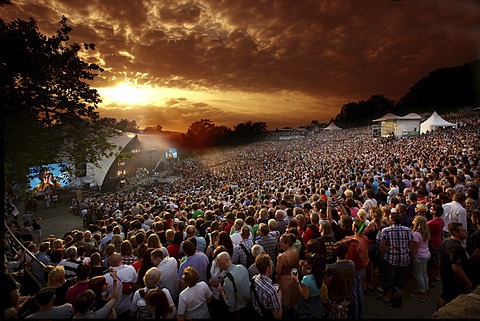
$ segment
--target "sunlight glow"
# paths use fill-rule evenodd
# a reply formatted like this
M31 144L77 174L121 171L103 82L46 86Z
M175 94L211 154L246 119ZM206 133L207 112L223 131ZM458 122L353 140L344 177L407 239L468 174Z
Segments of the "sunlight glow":
M158 91L147 85L133 85L126 83L122 83L114 87L98 88L99 93L104 101L110 103L115 102L119 104L130 105L148 105L153 103L158 100Z

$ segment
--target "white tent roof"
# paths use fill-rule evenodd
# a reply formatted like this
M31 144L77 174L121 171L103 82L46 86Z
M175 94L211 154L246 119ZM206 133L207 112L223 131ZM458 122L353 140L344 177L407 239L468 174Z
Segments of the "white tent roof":
M402 118L402 117L399 116L391 113L387 113L387 114L380 118L373 120L373 122L377 122L389 120L394 120Z
M410 113L402 117L402 119L415 120L421 120L421 116L419 114L415 113Z
M98 167L91 163L87 164L87 171L86 175L94 179L96 186L102 186L107 173L116 158L115 155L111 157L103 157L99 162ZM109 139L109 143L119 146L121 150L134 138L136 134L130 133L121 133L121 135L113 137L114 138Z
M334 122L333 120L327 127L323 129L324 131L327 130L342 130L342 128L338 127Z
M435 129L437 127L452 127L456 128L456 124L451 123L446 121L440 116L435 112L427 119L427 120L422 123L421 124L421 132L422 134L426 132L427 131L431 131Z

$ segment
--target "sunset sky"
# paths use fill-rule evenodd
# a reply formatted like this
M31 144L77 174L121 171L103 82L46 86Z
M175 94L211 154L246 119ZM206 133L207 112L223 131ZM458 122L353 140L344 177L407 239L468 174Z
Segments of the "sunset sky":
M71 42L94 43L97 51L88 51L84 59L101 65L106 70L91 85L98 90L103 101L98 110L101 116L135 120L140 127L162 125L165 130L185 132L193 121L210 118L216 125L232 126L249 120L267 122L269 129L309 124L313 120L325 122L336 116L345 103L369 99L375 93L396 101L402 97L416 81L438 68L462 65L480 57L480 0L412 0L408 1L368 0L195 0L12 0L13 5L0 8L0 16L7 22L15 18L35 17L42 33L50 35L59 27L58 22L64 14L72 28Z

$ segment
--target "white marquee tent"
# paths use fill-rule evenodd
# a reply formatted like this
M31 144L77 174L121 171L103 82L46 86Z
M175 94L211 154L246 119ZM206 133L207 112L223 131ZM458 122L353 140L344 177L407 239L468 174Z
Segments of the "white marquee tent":
M335 121L331 121L331 123L327 127L322 130L326 131L339 130L341 130L343 129L339 127L333 122Z
M437 112L434 112L427 120L422 123L421 124L421 134L425 134L428 130L430 132L440 127L451 127L456 128L456 124L445 121L442 117L437 114Z

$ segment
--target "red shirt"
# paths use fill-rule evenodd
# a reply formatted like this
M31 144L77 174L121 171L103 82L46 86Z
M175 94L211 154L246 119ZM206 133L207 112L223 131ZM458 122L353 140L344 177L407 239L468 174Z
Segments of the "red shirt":
M235 224L232 222L230 223L229 223L225 226L224 231L227 232L228 235L230 235L230 233L231 227Z
M180 251L180 247L179 245L171 244L168 247L167 245L167 250L170 256L178 260L181 258Z
M442 242L441 235L444 225L444 220L440 217L434 217L433 219L427 222L428 228L429 226L430 235L429 244L433 247L437 247L437 248L441 247Z
M66 293L66 300L67 302L72 304L75 309L75 302L79 294L85 291L89 288L89 281L85 281L87 282L79 282L68 289Z
M135 269L138 274L139 269L142 267L142 260L139 260L135 262L132 265Z

